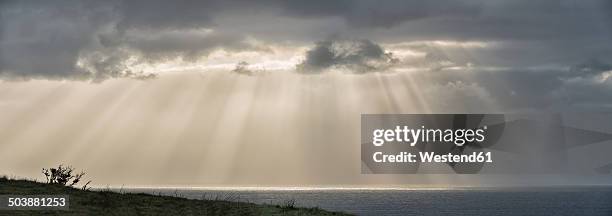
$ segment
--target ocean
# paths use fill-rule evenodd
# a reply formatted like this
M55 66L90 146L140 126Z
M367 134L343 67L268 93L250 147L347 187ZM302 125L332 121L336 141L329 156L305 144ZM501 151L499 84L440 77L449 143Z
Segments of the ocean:
M525 215L599 215L612 216L612 187L594 186L592 187L553 187L531 188L505 188L501 189L489 188L426 189L391 189L387 190L375 189L289 189L280 190L266 189L227 189L157 188L130 188L121 190L128 192L142 192L156 194L175 195L193 199L225 199L229 200L271 204L281 204L291 200L295 200L295 205L302 207L317 207L328 210L341 211L358 215Z

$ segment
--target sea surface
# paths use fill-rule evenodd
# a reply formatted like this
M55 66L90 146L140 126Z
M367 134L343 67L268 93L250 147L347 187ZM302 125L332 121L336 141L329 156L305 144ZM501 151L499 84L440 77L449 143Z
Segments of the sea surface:
M120 190L128 192L140 192L180 196L193 199L220 199L271 204L282 204L294 199L296 206L307 207L317 207L328 210L341 211L358 215L573 215L599 215L612 216L612 187L595 186L593 187L554 187L532 188L506 188L502 189L486 188L430 189L286 189L281 190L273 189L220 189L166 188L129 188Z

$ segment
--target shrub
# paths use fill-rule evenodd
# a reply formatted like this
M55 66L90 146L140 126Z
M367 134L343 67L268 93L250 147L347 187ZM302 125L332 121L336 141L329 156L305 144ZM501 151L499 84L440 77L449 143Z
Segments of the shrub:
M80 179L87 173L83 172L74 174L74 168L70 166L59 165L57 168L43 168L42 171L46 178L46 183L51 184L56 184L73 187L82 180ZM83 186L82 190L87 190L87 185L92 181L89 181Z

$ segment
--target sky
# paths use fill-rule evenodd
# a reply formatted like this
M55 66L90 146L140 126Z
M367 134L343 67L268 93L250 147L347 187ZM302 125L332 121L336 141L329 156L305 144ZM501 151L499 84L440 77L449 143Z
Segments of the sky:
M95 183L145 185L333 185L410 183L415 184L473 184L480 181L496 182L495 177L483 178L460 176L433 177L425 175L406 180L400 176L364 176L359 174L359 115L363 113L499 113L531 111L562 112L609 112L612 108L612 3L604 0L581 1L575 0L507 1L493 0L417 1L410 0L366 1L296 1L292 0L176 1L22 1L0 0L0 113L0 173L37 178L41 167L63 163L87 170Z

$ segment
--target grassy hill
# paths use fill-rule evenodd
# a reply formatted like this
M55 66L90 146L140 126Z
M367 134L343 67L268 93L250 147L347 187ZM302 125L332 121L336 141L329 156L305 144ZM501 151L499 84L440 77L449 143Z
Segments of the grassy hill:
M12 211L0 210L0 215L348 215L343 213L331 212L315 208L298 208L291 205L264 205L240 202L212 200L194 200L177 197L144 194L120 193L108 191L85 191L65 186L48 184L27 180L14 180L4 177L0 177L0 194L23 195L60 195L64 194L70 196L69 210L48 210L44 211L38 210L18 210Z

